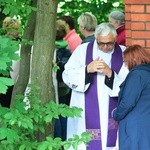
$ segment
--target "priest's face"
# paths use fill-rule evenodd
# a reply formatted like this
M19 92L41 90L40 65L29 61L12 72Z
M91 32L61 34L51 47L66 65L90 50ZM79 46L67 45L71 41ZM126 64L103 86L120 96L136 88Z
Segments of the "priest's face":
M97 39L96 39L98 47L100 50L106 53L112 51L114 48L115 43L115 39L112 33L110 33L106 36L104 36L98 35Z

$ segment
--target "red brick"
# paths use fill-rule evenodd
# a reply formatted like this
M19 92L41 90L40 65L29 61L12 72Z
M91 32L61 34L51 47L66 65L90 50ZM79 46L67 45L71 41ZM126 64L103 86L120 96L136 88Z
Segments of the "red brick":
M146 12L149 13L150 13L150 5L146 5Z
M131 30L126 30L126 37L131 37Z
M131 12L131 5L125 5L125 10L126 14L127 12Z
M131 29L131 22L130 21L126 21L125 24L125 28L127 29Z
M145 44L145 40L136 40L132 39L132 44L138 44L144 47L147 46Z
M149 22L147 23L146 24L146 30L150 30L150 22Z
M148 40L146 40L146 47L150 47L150 39Z
M129 38L127 38L126 41L126 46L130 46L134 44L138 44L144 47L145 47L145 40L138 40L134 39L136 40Z
M131 30L145 30L145 23L141 22L132 22L131 25Z
M125 13L125 20L127 21L131 20L131 13Z
M123 1L125 5L125 13L126 20L125 24L126 28L126 46L129 46L135 44L139 44L144 47L148 50L150 51L150 16L150 0L123 0Z
M144 48L150 52L150 47L149 47Z
M131 14L131 20L134 21L150 21L150 14Z
M144 5L131 5L131 12L136 12L141 13L145 12L145 8Z
M123 0L125 4L150 4L150 0Z
M150 37L150 33L146 31L132 31L132 38L135 39L149 39Z
M131 38L127 38L126 41L126 46L131 46L132 44L132 39Z

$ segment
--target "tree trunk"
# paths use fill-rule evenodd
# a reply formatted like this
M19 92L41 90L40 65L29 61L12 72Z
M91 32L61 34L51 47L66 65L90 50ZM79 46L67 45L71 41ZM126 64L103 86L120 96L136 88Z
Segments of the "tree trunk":
M38 95L37 94L38 98L42 100L41 105L44 105L52 100L55 100L55 98L52 74L53 60L54 51L55 47L55 38L56 34L55 27L56 20L57 6L57 0L38 0L37 3L37 10L38 8L36 19L35 33L33 51L32 61L31 74L31 84L39 86L40 87L39 91L37 88L35 91ZM37 140L41 141L43 138L44 140L43 136L45 137L50 134L53 133L53 125L48 125L50 126L45 128L47 128L46 135L42 135L40 132L37 136ZM34 89L30 90L34 92Z
M31 67L30 63L31 51L32 46L28 44L22 44L21 47L20 59L21 57L20 62L19 76L17 81L15 85L14 86L13 90L11 103L11 107L13 107L13 105L12 105L14 100L15 100L16 95L20 95L19 94L23 95L27 86L29 80L30 70L30 65ZM34 12L33 10L30 16L29 20L24 32L23 39L30 40L28 41L33 41L35 28L36 14L35 10ZM35 7L36 7L37 3L37 0L33 0L32 6Z

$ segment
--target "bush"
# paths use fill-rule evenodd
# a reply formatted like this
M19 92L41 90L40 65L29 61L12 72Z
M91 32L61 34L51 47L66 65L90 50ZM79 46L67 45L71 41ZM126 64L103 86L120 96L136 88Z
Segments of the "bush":
M63 104L58 105L53 102L55 101L52 101L44 105L45 106L41 105L41 100L37 99L36 94L30 94L28 98L30 99L30 104L26 104L28 103L23 101L24 97L22 96L18 96L18 97L14 103L14 107L9 109L10 108L5 108L0 106L1 111L0 112L0 127L0 149L7 150L58 150L62 149L62 147L66 150L71 146L75 149L77 149L78 145L82 143L82 142L86 143L90 141L90 135L86 132L81 135L82 136L75 135L67 141L63 141L59 138L54 139L52 134L48 136L42 141L38 141L36 138L36 133L40 131L40 133L45 133L46 126L51 124L53 120L58 118L60 114L64 117L80 117L80 116L82 109L74 107L70 108L67 105Z

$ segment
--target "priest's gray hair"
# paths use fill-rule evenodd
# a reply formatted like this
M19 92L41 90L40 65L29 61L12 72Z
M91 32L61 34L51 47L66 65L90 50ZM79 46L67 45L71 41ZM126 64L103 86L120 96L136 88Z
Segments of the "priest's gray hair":
M117 34L116 30L112 24L108 23L100 23L102 24L98 25L95 31L95 38L97 39L98 36L106 36L111 33L113 34L114 38L116 38Z

